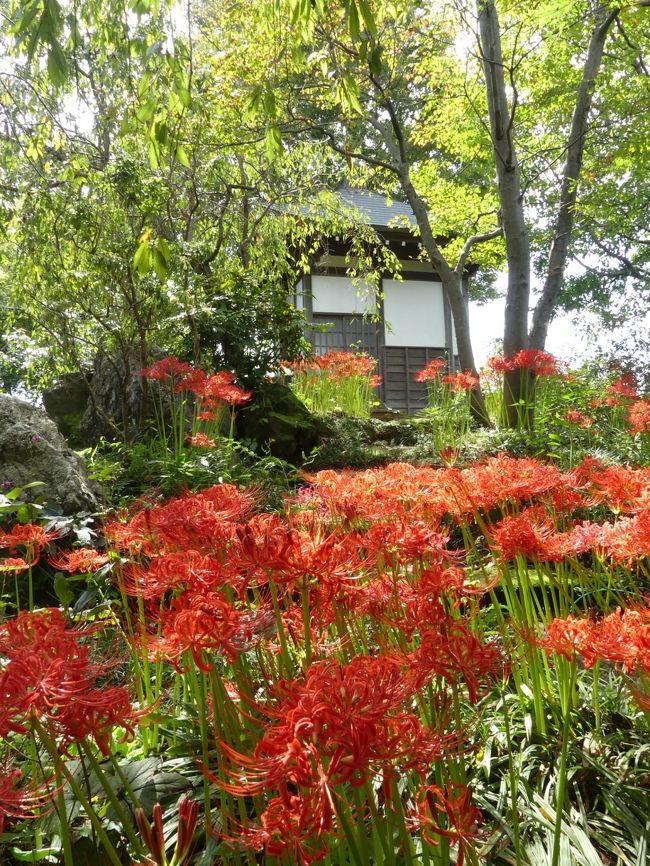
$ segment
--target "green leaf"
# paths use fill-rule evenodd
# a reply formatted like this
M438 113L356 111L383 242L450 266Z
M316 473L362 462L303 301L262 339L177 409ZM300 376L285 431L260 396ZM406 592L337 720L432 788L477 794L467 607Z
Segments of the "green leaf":
M48 74L55 87L59 87L63 85L67 78L68 67L66 59L62 49L58 41L53 40L48 54L47 64Z
M160 164L160 154L158 146L154 140L150 139L148 143L148 159L151 170L156 170Z
M156 243L156 247L160 254L162 255L167 266L171 263L171 252L168 243L164 237L159 237Z
M377 34L377 27L375 19L369 4L367 0L358 0L359 8L363 22L365 27L372 36L376 38Z
M151 267L151 252L147 241L143 241L138 247L133 260L134 266L137 272L141 276L146 276Z
M70 588L68 579L62 572L57 572L54 578L53 586L57 597L63 607L65 608L69 607L74 598L74 593Z
M29 29L40 7L38 0L32 0L32 2L26 4L24 12L9 29L9 34L16 36L16 45L18 46L26 37Z
M358 41L360 34L360 24L359 15L355 0L349 0L348 4L348 28L351 40L354 42Z
M379 45L375 45L371 50L368 61L370 71L375 75L379 75L381 73L382 57L382 47Z
M151 258L153 263L154 270L161 281L166 281L168 274L168 270L165 258L157 247L152 252Z
M145 72L142 76L138 84L138 96L141 100L144 98L148 91L152 80L152 76L150 72Z
M277 126L273 125L268 127L265 140L266 153L269 161L274 161L278 156L282 155L284 151L281 132Z
M190 164L188 155L183 145L179 144L176 148L175 153L175 157L181 165L187 168L190 168Z
M144 105L141 106L136 113L137 120L143 122L148 122L155 112L157 104L157 100L155 96L151 96Z
M53 858L57 858L60 854L60 849L54 848L50 848L30 849L30 851L22 851L16 848L11 848L11 855L16 861L30 863Z

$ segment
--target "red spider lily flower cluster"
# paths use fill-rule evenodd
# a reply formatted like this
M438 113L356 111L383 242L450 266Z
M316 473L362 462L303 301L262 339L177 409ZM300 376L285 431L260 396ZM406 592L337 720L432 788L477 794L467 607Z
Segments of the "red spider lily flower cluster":
M442 383L454 391L469 391L475 388L479 383L479 378L470 372L460 372L448 374L442 377Z
M6 548L12 553L21 550L25 551L25 557L29 567L36 564L42 552L59 534L55 531L47 531L42 527L35 524L28 523L26 524L16 524L7 532L0 530L0 548Z
M227 371L220 371L211 375L170 355L139 371L143 378L163 383L175 392L190 392L202 399L204 410L208 413L219 405L225 403L233 406L240 405L250 400L251 394L235 385L235 376Z
M345 380L351 377L369 377L376 368L377 360L365 354L346 351L330 351L320 356L314 356L308 360L295 362L288 362L287 366L296 373L311 373L331 378L337 381ZM376 384L380 383L380 377L373 377Z
M565 415L565 419L568 423L583 429L588 429L592 427L594 423L594 419L577 410L568 410Z
M210 438L204 433L199 432L193 435L186 435L186 442L193 447L207 449L214 448L216 444L214 440Z
M89 574L95 572L109 561L109 556L95 549L89 548L77 548L77 549L65 552L60 551L55 555L48 558L49 563L58 570L67 572L72 574L79 573Z
M434 358L427 363L424 368L418 371L414 374L414 380L417 382L426 382L435 380L439 378L442 372L446 367L446 361L441 358Z
M45 726L60 738L63 747L72 742L91 736L104 754L108 754L108 739L112 730L117 726L132 732L138 717L134 711L126 689L114 686L108 687L99 682L105 666L90 661L88 648L83 641L84 633L70 627L58 609L47 609L34 613L22 612L15 618L0 625L0 656L4 659L0 665L0 736L5 737L11 732L24 733L33 721Z
M524 370L529 371L537 376L550 376L561 375L564 371L564 364L550 354L540 350L528 349L522 350L507 358L503 356L494 356L488 359L487 364L488 368L497 373L511 372L517 370Z
M627 413L627 418L632 434L650 433L650 401L646 400L633 402L628 408Z
M357 657L344 666L333 660L316 663L306 671L304 680L278 684L275 690L276 703L265 710L269 721L253 755L245 755L223 743L220 748L231 764L231 782L212 780L235 795L252 795L273 790L277 791L260 817L259 827L246 829L234 838L272 856L291 856L291 862L306 864L321 860L327 851L321 837L336 830L337 813L342 805L340 786L365 787L379 775L391 779L397 769L414 771L425 778L432 764L458 745L458 733L449 735L427 729L410 708L417 683L404 659L391 655ZM446 835L458 843L461 859L466 841L474 835L480 818L466 790L451 797L439 792L439 802L447 815L453 815L453 822L437 822L437 815L426 818L431 832Z
M8 557L0 561L0 573L11 573L13 574L24 571L30 568L30 563L20 557Z
M444 791L437 786L427 786L418 797L416 806L409 818L410 827L421 831L424 840L436 846L440 837L447 837L458 843L458 853L457 866L463 866L468 845L477 838L477 831L482 814L471 803L469 790L466 786L449 783ZM444 822L440 819L444 817Z
M53 794L52 788L45 784L35 787L31 784L21 785L24 775L18 767L0 767L0 836L4 833L5 818L33 819L42 814L44 810L51 806Z
M608 385L605 392L605 396L590 401L590 407L596 409L605 406L610 407L629 406L632 401L638 401L638 390L635 378L630 374L623 374Z
M343 832L343 809L350 818L349 788L358 789L358 820L365 823L366 792L376 799L375 808L390 812L396 778L408 776L411 795L399 804L410 832L418 832L428 845L447 837L461 862L476 839L480 818L467 788L442 781L432 772L470 748L470 735L451 723L450 690L466 704L476 704L509 669L501 647L481 636L478 599L495 584L507 561L516 557L552 562L589 555L632 564L650 555L650 468L607 467L590 458L565 473L552 464L502 455L471 466L436 468L397 463L360 472L325 470L307 478L308 486L286 501L282 514L256 513L257 494L223 484L161 504L146 503L105 529L111 542L129 561L118 576L125 594L141 597L145 620L139 639L150 654L170 660L182 672L193 666L212 674L232 662L243 669L251 656L263 659L263 670L250 690L224 682L227 707L208 702L217 740L219 774L212 781L252 807L226 815L222 841L240 850L246 847L289 862L304 864L321 861ZM459 524L465 532L480 528L482 550L493 554L497 567L481 579L465 566L472 551L461 550ZM634 657L627 636L627 650L605 656L627 670L640 670L645 658L637 641ZM422 692L434 695L435 710L427 720L417 709ZM233 733L221 719L240 714L245 723Z
M630 608L623 611L619 609L599 620L579 619L570 616L565 619L554 619L549 625L541 644L546 650L563 656L571 660L579 656L586 667L592 667L597 660L605 660L615 664L628 674L637 671L650 675L650 608Z

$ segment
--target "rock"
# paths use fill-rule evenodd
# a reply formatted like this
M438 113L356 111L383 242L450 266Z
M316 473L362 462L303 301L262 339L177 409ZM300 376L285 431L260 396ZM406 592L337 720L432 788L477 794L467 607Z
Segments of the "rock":
M52 386L43 391L42 397L45 409L48 414L55 422L59 430L66 439L75 443L84 444L79 439L79 429L81 420L88 407L90 393L88 377L80 373L70 373L62 375Z
M312 414L287 386L280 383L265 383L255 393L253 402L239 411L237 419L237 430L238 438L253 441L257 450L262 452L268 451L272 455L297 465L319 444L324 431L323 423Z
M44 411L14 397L0 394L0 487L22 487L31 482L40 481L46 485L38 491L53 508L64 514L71 514L81 511L96 511L100 506L102 495L101 488L88 478L84 461L67 446L66 442L54 423Z
M79 437L84 444L95 444L101 439L131 441L141 432L143 420L155 417L154 408L150 400L145 405L142 379L140 373L142 366L138 352L134 349L130 349L125 356L117 354L110 356L102 352L98 353L93 362L92 383L93 400L89 400L79 426Z

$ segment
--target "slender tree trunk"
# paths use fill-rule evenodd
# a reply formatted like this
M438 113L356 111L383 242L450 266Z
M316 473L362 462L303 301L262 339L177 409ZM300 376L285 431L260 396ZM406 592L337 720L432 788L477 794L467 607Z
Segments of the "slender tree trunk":
M596 81L601 65L604 46L608 32L620 10L600 5L595 13L596 23L592 31L583 69L581 82L577 93L567 145L558 212L556 218L542 293L535 307L529 339L530 348L544 350L549 325L564 279L570 241L575 219L575 209L589 117Z
M530 290L530 242L525 219L518 161L513 139L513 122L516 105L516 91L512 95L512 106L508 106L498 16L493 0L477 0L480 45L485 78L486 93L492 141L495 160L503 231L506 248L508 275L504 327L504 356L509 357L528 346L528 313ZM504 376L504 404L506 408L506 420L510 426L516 426L520 418L518 403L523 396L521 378L518 371Z
M439 275L451 308L461 369L478 377L471 341L468 310L465 301L462 282L462 274L453 270L440 251L432 232L426 205L413 186L406 166L402 166L400 177L402 188L412 209L420 231L422 243L432 265ZM491 426L480 385L477 385L470 394L470 407L474 421L481 426Z

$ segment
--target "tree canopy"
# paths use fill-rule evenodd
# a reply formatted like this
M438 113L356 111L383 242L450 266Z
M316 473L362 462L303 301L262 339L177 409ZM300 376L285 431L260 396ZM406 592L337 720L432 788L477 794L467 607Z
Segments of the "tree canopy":
M41 347L54 342L58 350L40 358L44 366L86 363L98 345L138 345L144 357L151 345L183 342L194 357L210 348L243 364L260 349L260 360L248 363L251 372L299 345L300 323L286 305L287 288L305 264L327 219L348 230L350 216L329 212L326 220L294 220L293 215L346 174L351 181L409 201L416 215L423 251L439 273L453 311L462 367L475 369L466 307L467 275L473 297L487 297L499 268L508 267L504 351L542 347L555 310L595 307L606 316L633 290L636 310L648 293L648 240L643 218L648 202L648 4L617 5L589 0L441 2L425 6L412 0L344 0L327 4L287 0L215 0L182 6L137 0L125 5L21 0L5 7L4 63L0 77L3 233L0 278L8 332L29 334ZM232 313L251 294L258 300L238 322ZM358 223L359 244L373 244L372 236Z

